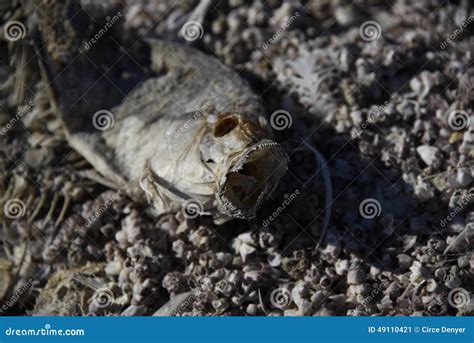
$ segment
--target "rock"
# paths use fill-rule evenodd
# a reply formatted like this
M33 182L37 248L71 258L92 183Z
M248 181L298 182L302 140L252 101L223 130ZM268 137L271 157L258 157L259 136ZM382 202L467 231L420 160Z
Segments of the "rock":
M426 145L420 145L416 150L421 159L429 166L436 164L439 160L438 156L439 152L438 148L432 146Z
M347 283L351 285L359 285L363 283L365 281L366 277L366 273L362 270L358 268L349 270L347 276Z
M109 275L114 276L119 275L122 270L122 262L118 261L112 261L108 263L105 269L106 274Z
M470 168L460 168L457 173L456 176L456 180L460 186L461 187L467 187L472 181L472 177Z
M425 201L429 199L434 197L435 193L435 188L428 182L424 181L416 185L415 189L415 193L419 199Z

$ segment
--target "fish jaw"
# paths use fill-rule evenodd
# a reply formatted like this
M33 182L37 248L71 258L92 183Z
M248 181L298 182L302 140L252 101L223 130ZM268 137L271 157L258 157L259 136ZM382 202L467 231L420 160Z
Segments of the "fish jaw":
M288 158L280 145L272 140L264 139L256 143L252 144L248 147L236 158L230 163L230 167L217 182L217 188L216 197L218 204L218 210L222 213L234 218L249 219L256 216L256 212L264 200L268 198L277 186L281 177L287 172Z

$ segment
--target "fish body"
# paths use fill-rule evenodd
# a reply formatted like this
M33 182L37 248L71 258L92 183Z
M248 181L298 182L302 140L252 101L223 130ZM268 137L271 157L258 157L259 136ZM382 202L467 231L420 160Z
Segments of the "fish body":
M185 204L192 203L192 214L211 213L217 223L233 218L253 218L258 207L270 195L287 168L287 158L281 147L274 141L259 98L239 75L215 58L188 46L150 38L147 43L150 48L150 71L140 77L131 91L129 83L123 80L124 72L118 74L109 86L93 59L98 50L83 53L64 68L65 62L54 57L59 53L43 52L44 74L51 83L52 97L57 104L69 144L84 156L99 173L118 188L124 189L135 196L146 198L158 213L178 210ZM121 94L114 93L114 86Z

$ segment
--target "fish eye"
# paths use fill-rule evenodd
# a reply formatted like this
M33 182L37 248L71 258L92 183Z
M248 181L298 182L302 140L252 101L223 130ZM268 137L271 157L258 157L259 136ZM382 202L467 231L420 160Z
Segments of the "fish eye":
M233 130L237 125L238 123L238 119L232 116L230 116L218 120L215 126L214 133L215 137L221 137L227 134Z

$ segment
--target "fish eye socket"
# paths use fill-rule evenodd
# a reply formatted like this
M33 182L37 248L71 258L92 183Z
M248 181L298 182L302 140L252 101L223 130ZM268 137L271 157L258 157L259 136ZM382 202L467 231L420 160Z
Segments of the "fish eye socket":
M230 116L231 117L226 117L219 120L217 122L215 126L214 133L215 137L221 137L227 134L233 130L237 125L238 123L238 119L234 117Z

